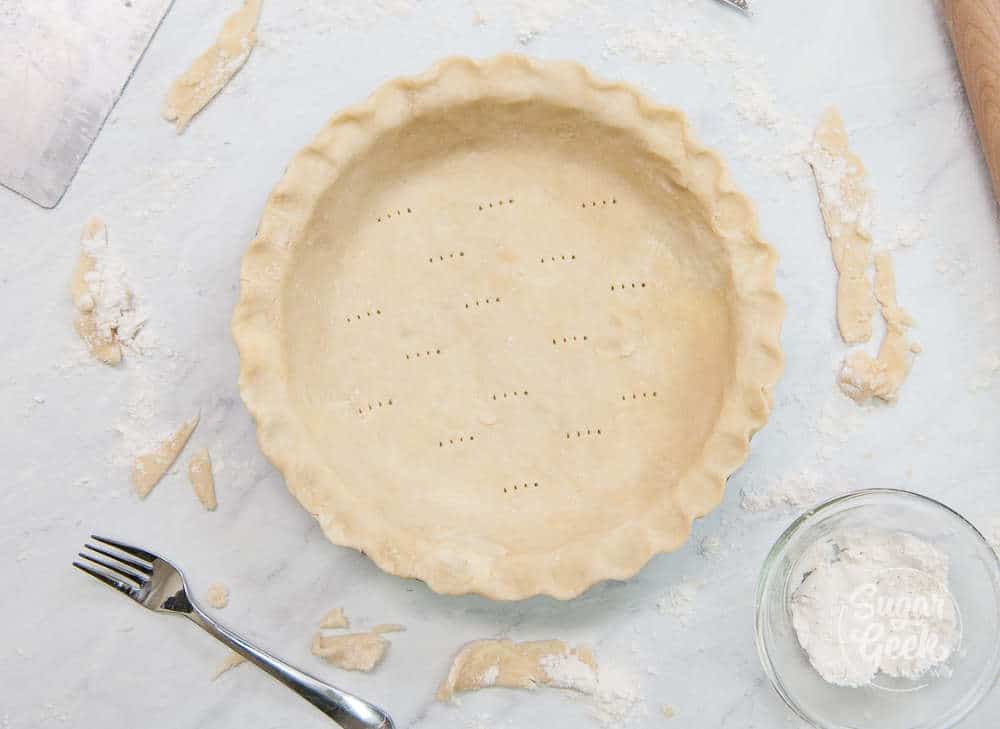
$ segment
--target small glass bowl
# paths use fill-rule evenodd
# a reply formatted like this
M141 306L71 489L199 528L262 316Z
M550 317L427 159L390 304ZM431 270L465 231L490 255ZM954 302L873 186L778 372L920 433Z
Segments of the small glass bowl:
M1000 678L1000 563L990 545L975 527L955 511L928 497L902 490L874 489L851 493L823 503L797 518L776 541L763 565L757 588L755 638L760 659L771 683L789 707L812 726L824 729L942 729L956 726L985 697ZM906 532L936 547L949 558L948 586L960 614L962 641L947 663L949 671L923 676L917 681L880 675L874 684L857 688L830 685L814 670L799 643L792 624L790 599L803 578L800 562L804 552L819 539L845 528L870 528Z

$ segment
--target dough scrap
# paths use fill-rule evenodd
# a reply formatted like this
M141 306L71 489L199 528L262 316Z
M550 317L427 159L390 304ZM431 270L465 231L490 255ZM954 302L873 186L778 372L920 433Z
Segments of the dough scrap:
M228 605L229 599L229 591L227 586L220 582L213 582L207 589L205 597L205 601L213 608L218 609L223 609Z
M319 633L314 636L311 647L312 654L323 658L328 662L342 669L367 672L373 670L383 658L389 643L376 632L344 634L330 636L325 636Z
M188 470L189 479L198 498L206 510L213 511L217 508L217 501L215 491L211 460L207 448L202 448L194 453L189 461Z
M212 681L216 680L223 674L235 667L247 662L246 658L239 654L231 651L223 662L216 670L212 677Z
M243 7L236 11L227 18L214 44L202 53L183 74L174 81L169 90L161 113L165 120L174 122L178 133L182 133L192 118L213 99L246 62L256 41L255 30L262 0L245 0Z
M912 356L916 353L906 336L906 331L912 323L910 316L897 303L894 269L889 252L879 252L875 257L875 295L886 323L886 332L876 359L864 350L851 351L846 357L837 381L844 393L859 403L865 402L875 397L887 402L895 401L901 385L909 372Z
M438 701L448 701L456 693L491 687L514 688L535 688L539 686L550 686L580 690L586 693L594 693L586 679L589 674L591 682L595 680L597 667L590 648L586 646L572 648L560 640L542 640L517 643L507 639L497 640L490 639L469 642L458 653L448 674L437 693Z
M870 341L875 302L872 297L871 285L866 272L871 258L872 238L870 230L871 204L865 169L860 159L849 150L847 132L840 114L833 108L827 108L815 133L813 148L807 156L816 180L822 213L835 265L839 274L837 293L837 322L843 341L850 344Z
M196 415L193 419L185 423L173 434L150 452L137 457L132 467L132 483L140 499L145 499L174 462L186 444L191 434L198 423L200 416Z
M74 323L75 329L94 357L103 363L114 366L122 361L121 336L127 333L129 338L134 335L143 322L134 319L133 294L122 279L123 271L118 267L111 271L107 265L108 238L106 225L101 218L94 216L86 222L81 233L81 252L71 277L70 288L72 299L78 313Z
M397 632L403 632L406 630L405 626L398 624L378 624L371 629L371 632L378 634L383 634Z
M331 610L322 618L319 624L319 629L341 629L348 628L350 623L342 608L338 607Z

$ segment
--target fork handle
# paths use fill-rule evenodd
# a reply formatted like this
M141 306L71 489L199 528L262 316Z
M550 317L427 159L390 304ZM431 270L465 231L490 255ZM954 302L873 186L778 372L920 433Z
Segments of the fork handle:
M193 611L182 613L214 637L297 693L345 729L393 729L394 725L390 717L380 708L349 693L339 690L263 651L206 615L195 605Z

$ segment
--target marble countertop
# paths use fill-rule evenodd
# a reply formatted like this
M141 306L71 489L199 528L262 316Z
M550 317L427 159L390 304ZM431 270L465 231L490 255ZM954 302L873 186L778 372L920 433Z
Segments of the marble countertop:
M212 39L236 1L177 0L61 205L47 212L0 188L0 456L7 470L0 496L0 614L0 728L51 727L324 727L330 724L312 708L248 665L210 681L226 650L190 624L145 612L69 568L89 532L119 534L170 556L186 568L199 596L214 579L231 587L231 603L217 617L268 649L338 685L386 705L402 727L599 727L590 703L561 691L488 691L465 696L457 707L433 702L434 691L462 642L482 637L561 638L593 644L600 661L631 675L641 699L628 727L771 727L800 725L766 683L753 643L753 591L760 564L774 539L802 507L773 502L780 493L802 502L868 486L908 487L946 501L987 531L1000 528L1000 379L992 360L1000 350L1000 223L941 18L931 2L850 0L805 5L799 0L756 0L752 19L707 0L440 0L265 1L257 46L246 67L181 137L158 114L168 84ZM749 461L730 481L723 506L696 524L691 542L674 554L659 556L629 582L601 584L567 604L542 597L512 604L434 595L424 585L383 574L361 554L329 544L257 449L252 422L237 393L237 355L229 333L241 255L252 237L265 199L291 157L333 113L393 76L420 72L448 53L484 56L508 50L581 61L602 76L632 82L658 101L685 109L700 139L727 156L734 179L757 202L763 235L781 254L778 286L789 304L783 339L787 362L771 422L755 439ZM900 302L918 322L914 334L924 347L896 405L858 407L835 390L833 369L845 351L834 327L834 273L813 186L795 152L829 103L840 107L878 197L877 228L882 244L894 246ZM91 362L74 332L67 286L84 220L101 214L148 321L143 353L128 353L120 369ZM142 503L127 484L132 455L199 410L202 418L191 445L209 447L217 468L218 512L205 513L193 496L182 464ZM402 622L383 665L371 675L341 672L309 654L309 639L320 615L339 605L360 625ZM1000 707L996 691L962 727L994 727ZM747 509L743 493L762 495Z

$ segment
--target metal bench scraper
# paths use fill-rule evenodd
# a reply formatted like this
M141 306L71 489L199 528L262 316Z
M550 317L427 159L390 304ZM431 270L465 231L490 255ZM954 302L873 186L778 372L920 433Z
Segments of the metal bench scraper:
M1 0L0 5L0 183L45 208L54 207L62 197L173 0Z

